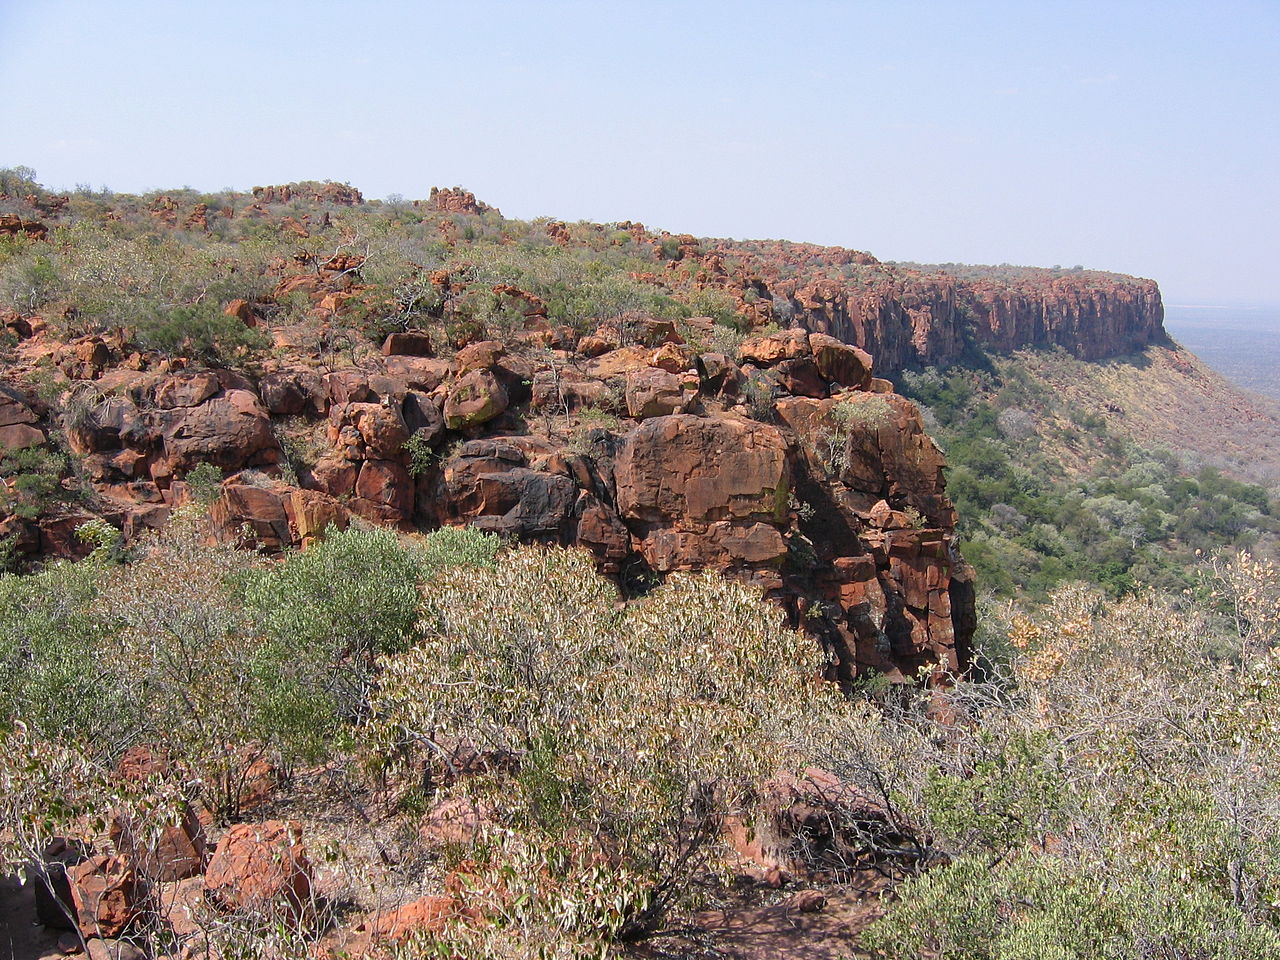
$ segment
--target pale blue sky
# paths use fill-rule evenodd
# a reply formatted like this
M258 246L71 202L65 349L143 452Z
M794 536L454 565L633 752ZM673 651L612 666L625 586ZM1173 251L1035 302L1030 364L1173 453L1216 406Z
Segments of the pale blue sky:
M50 186L103 185L125 192L184 185L208 190L311 178L347 180L372 197L425 195L432 185L464 184L508 215L621 220L709 236L778 237L863 248L884 259L1091 266L1154 277L1170 302L1280 301L1280 2L918 3L600 2L147 2L0 0L0 165L29 164Z

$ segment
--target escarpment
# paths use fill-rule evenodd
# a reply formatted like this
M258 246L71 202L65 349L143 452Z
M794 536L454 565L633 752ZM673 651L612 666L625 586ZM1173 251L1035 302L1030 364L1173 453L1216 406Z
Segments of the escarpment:
M667 263L669 272L688 260L695 284L729 293L739 311L757 323L797 324L811 331L825 333L869 351L885 375L908 368L952 362L974 348L1007 351L1025 347L1061 347L1080 359L1093 360L1131 353L1165 339L1161 295L1154 281L1098 271L1002 267L974 268L883 263L866 253L838 248L770 241L695 241L690 236Z
M972 580L956 549L942 457L912 407L884 378L912 365L946 363L976 349L1057 346L1087 360L1134 350L1163 336L1160 293L1152 282L1091 271L888 264L858 251L793 243L702 240L630 223L602 224L509 220L462 188L434 190L426 201L380 205L346 184L305 182L209 196L181 190L145 197L1 197L0 231L44 284L4 316L5 358L0 369L0 452L5 456L0 538L19 563L87 552L74 533L83 521L101 516L134 538L192 498L206 499L216 535L273 553L359 520L411 532L465 524L520 541L581 546L625 591L641 591L674 571L713 569L754 584L829 646L841 679L872 669L896 676L964 670L974 621Z

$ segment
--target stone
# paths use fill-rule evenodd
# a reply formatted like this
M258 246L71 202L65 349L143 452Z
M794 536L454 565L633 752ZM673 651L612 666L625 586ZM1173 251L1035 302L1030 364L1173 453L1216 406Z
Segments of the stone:
M409 388L429 392L434 390L456 373L456 365L444 360L421 357L397 356L388 356L384 362L388 374L403 381Z
M498 366L507 353L505 345L501 341L487 340L471 344L457 351L454 360L460 374L481 370L491 370Z
M323 536L330 526L344 531L350 523L350 513L340 502L318 491L295 489L291 493L286 509L291 522L296 541L304 544L313 539Z
M491 371L485 369L472 371L463 375L454 385L445 402L443 411L446 425L451 430L459 430L489 422L507 409L509 395Z
M382 345L382 353L387 356L434 357L433 346L429 335L426 331L412 330L389 333Z
M135 818L118 816L113 820L110 836L118 854L143 876L152 881L176 881L199 874L203 869L208 850L207 842L202 825L190 805L184 804L176 822L164 825L157 835L151 835L145 824L139 824Z
M142 948L127 940L94 938L86 940L88 960L146 960L147 954Z
M844 387L866 390L870 387L873 364L871 355L859 348L822 333L811 333L809 339L814 361L822 378Z
M387 913L377 915L369 924L375 939L386 939L395 942L404 942L414 935L443 933L449 923L466 916L459 899L449 896L429 896L407 904Z
M751 362L762 367L770 367L782 361L810 356L808 332L799 328L793 328L778 333L748 338L740 345L739 354L743 362Z
M217 536L227 542L239 542L247 525L253 542L269 551L279 551L292 544L288 513L280 491L250 484L233 482L234 478L224 483L220 497L209 507L209 521Z
M732 518L781 523L785 519L790 480L786 441L776 427L751 421L676 415L646 421L626 435L616 462L617 503L620 516L657 524L683 518L711 521Z
M147 899L146 887L136 871L121 857L98 855L70 868L71 892L81 934L86 937L118 937L129 929L142 915Z
M387 522L395 522L409 515L413 508L414 484L405 467L398 462L387 460L368 460L361 467L355 485L355 497L388 511ZM359 512L359 505L353 503L352 508Z
M153 395L155 404L163 409L172 409L176 407L193 407L216 395L221 389L217 375L209 370L200 372L186 372L168 377L156 385Z
M279 456L279 448L266 410L255 395L245 390L231 389L194 406L176 408L159 411L157 425L163 449L164 465L170 473L184 474L200 463L207 462L230 470L275 463Z
M275 915L283 908L285 917L296 918L309 902L312 890L311 867L301 841L301 827L297 822L267 821L262 823L233 825L218 844L205 874L204 889L206 899L217 908L225 911L244 910Z
M322 375L315 371L304 369L290 369L267 374L259 381L259 392L263 403L269 413L279 416L292 416L302 414L321 416L326 412L328 401L328 392Z
M696 396L696 377L693 382L659 368L648 367L627 372L625 394L629 415L636 419L646 419L684 412Z

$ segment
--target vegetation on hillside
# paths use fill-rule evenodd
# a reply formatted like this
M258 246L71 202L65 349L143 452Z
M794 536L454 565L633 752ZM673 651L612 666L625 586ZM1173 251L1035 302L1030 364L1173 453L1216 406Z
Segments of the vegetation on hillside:
M1074 580L1098 584L1115 596L1147 583L1175 592L1191 586L1195 557L1224 548L1272 551L1280 525L1276 503L1265 488L1232 479L1212 467L1191 463L1174 451L1141 447L1110 428L1109 411L1072 408L1012 361L998 360L986 369L958 368L903 374L900 389L923 408L931 432L948 458L947 491L956 506L964 556L977 568L980 584L1002 596L1030 594L1041 599L1053 588Z
M890 911L862 940L876 956L1000 957L1249 958L1280 952L1280 786L1275 773L1280 578L1274 566L1243 556L1206 568L1203 601L1146 592L1117 601L1084 586L1058 591L1036 615L985 626L994 672L939 692L903 688L846 696L818 679L818 650L747 589L711 575L675 578L645 598L619 606L615 590L579 551L502 547L493 537L452 529L408 542L387 531L349 529L277 564L203 541L196 512L122 555L105 538L90 559L0 581L0 869L21 869L56 835L102 845L114 810L150 808L158 827L190 800L223 822L243 817L245 766L263 759L279 772L273 808L322 832L326 808L363 810L345 841L327 849L334 879L300 925L257 913L204 916L201 934L223 956L294 956L355 915L412 891L452 889L467 907L452 924L410 946L405 956L582 957L665 929L698 905L725 895L734 855L725 838L727 817L754 821L772 775L816 765L834 773L861 799L825 811L852 854L848 877L871 863L901 879ZM424 813L452 801L479 812L474 833L443 847L424 847L415 830ZM111 772L125 750L140 743L171 756L174 772L130 787ZM326 784L318 812L301 787L320 770ZM157 948L164 928L156 915L135 936ZM357 855L370 842L382 849L382 862Z

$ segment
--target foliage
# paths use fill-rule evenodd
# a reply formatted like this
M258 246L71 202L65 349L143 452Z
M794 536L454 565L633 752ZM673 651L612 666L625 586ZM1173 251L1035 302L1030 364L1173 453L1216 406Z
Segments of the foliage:
M353 720L366 713L375 657L404 649L412 639L418 606L418 584L422 568L420 558L390 530L351 528L342 532L330 527L323 539L307 550L289 555L282 564L250 574L244 585L244 597L262 641L254 653L253 666L264 686L265 699L260 705L272 728L303 733L302 740L294 744L302 756L313 757L323 752L339 720Z
M205 462L199 464L185 475L184 479L190 488L194 500L198 503L206 505L210 504L220 496L223 477L223 471L212 463Z
M1215 610L1149 593L1109 602L1099 591L1075 586L1057 593L1038 615L1013 621L1011 671L997 682L959 684L946 697L963 720L938 738L915 736L907 755L918 758L894 794L954 863L907 882L899 891L901 905L876 925L865 942L887 958L936 950L941 957L1085 957L1186 956L1215 958L1269 956L1280 952L1280 806L1272 754L1280 732L1275 711L1280 664L1275 620L1233 660L1216 659ZM1247 558L1236 558L1233 573L1244 597L1274 591Z
M806 680L818 670L813 644L781 627L776 613L743 588L711 576L675 578L638 603L618 611L614 587L597 575L590 555L577 551L522 549L505 554L484 578L453 569L438 577L424 599L423 644L385 662L369 733L377 753L394 765L423 752L447 757L452 745L466 741L488 755L517 758L515 773L494 777L486 795L501 800L502 818L488 838L493 850L478 869L497 871L483 887L516 883L523 892L515 904L493 904L497 919L550 940L626 938L649 930L670 907L688 897L692 879L718 856L720 819L746 802L752 785L784 761L783 734L803 708Z
M1102 418L1059 407L1054 397L1006 363L996 375L960 369L904 375L902 390L919 403L948 459L947 492L956 505L965 558L977 568L980 582L1004 596L1026 591L1039 598L1057 586L1076 579L1099 584L1116 596L1146 582L1171 590L1186 589L1197 551L1208 554L1224 547L1246 548L1273 542L1280 530L1270 497L1262 488L1234 480L1206 467L1192 474L1168 451L1141 449L1109 434ZM1063 471L1063 462L1081 457L1093 465L1089 473Z
M69 493L62 488L61 479L67 470L68 461L65 455L49 450L42 446L31 446L6 451L0 457L0 511L11 512L21 517L31 519L45 512L55 503L69 498Z

